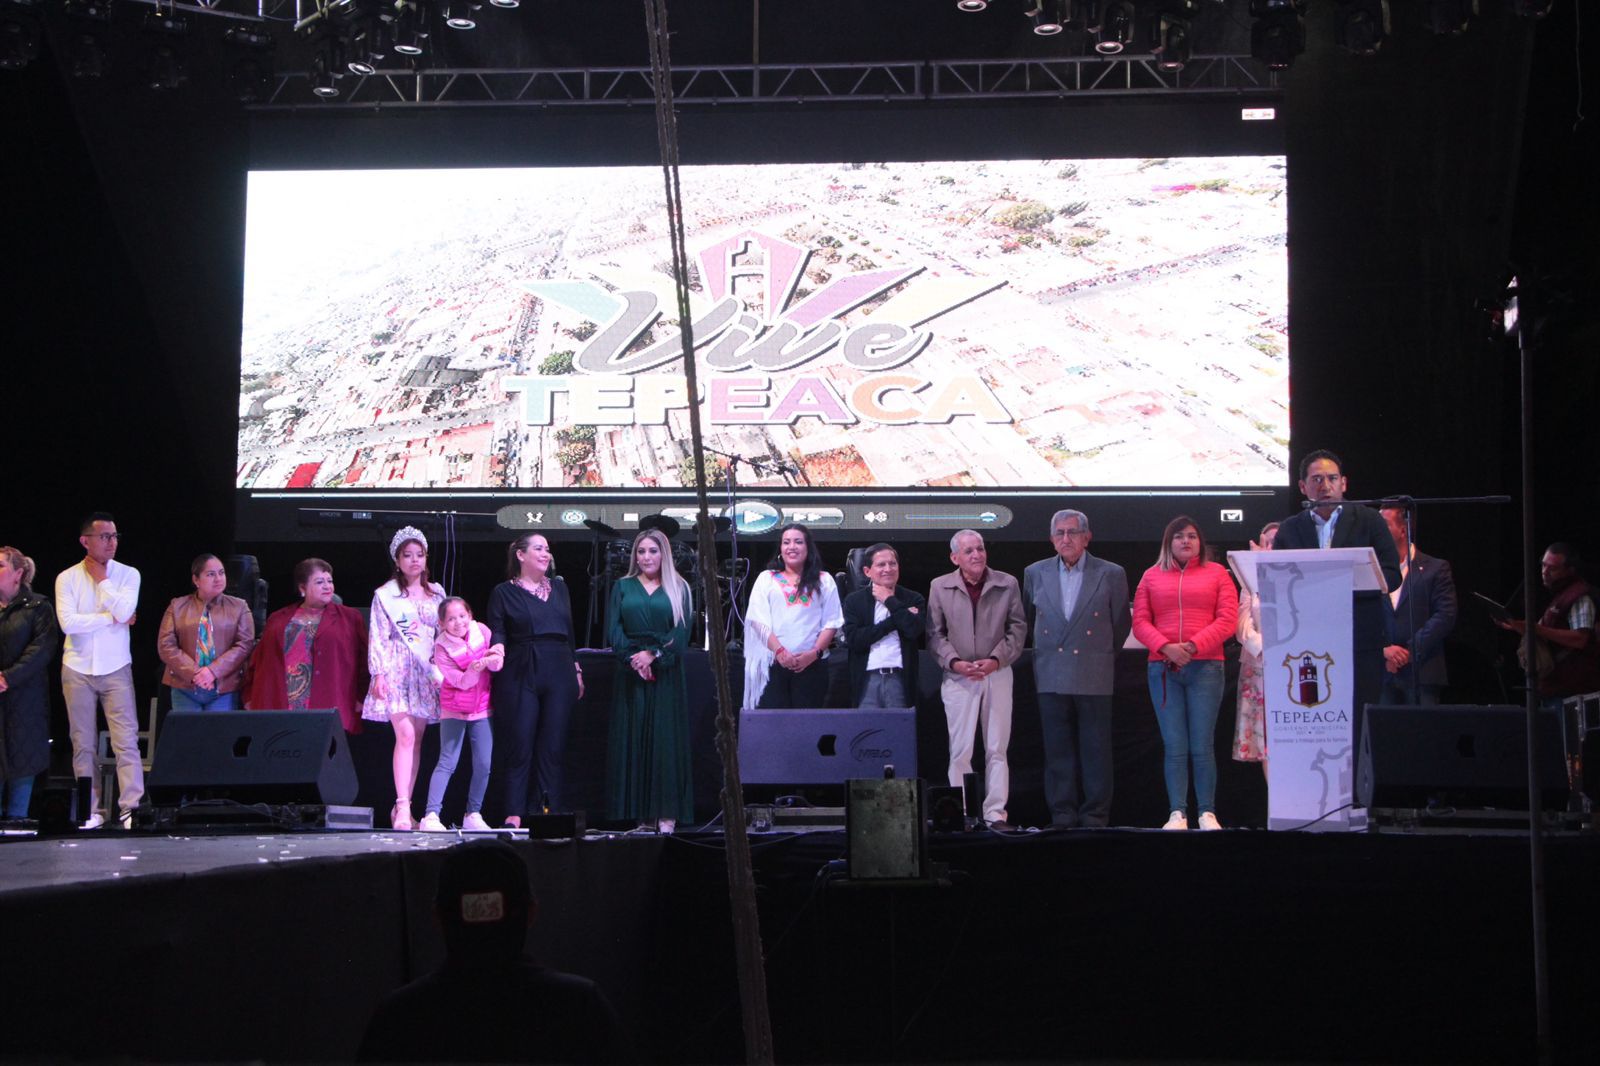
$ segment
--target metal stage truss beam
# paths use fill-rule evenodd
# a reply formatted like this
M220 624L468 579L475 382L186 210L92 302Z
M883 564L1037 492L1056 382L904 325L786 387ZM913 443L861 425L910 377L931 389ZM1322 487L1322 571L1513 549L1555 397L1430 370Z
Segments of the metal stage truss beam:
M1197 55L1181 70L1162 70L1152 55L1090 56L1024 60L1015 59L836 64L690 66L673 69L674 95L679 105L819 103L842 101L900 103L1007 98L1062 98L1156 95L1234 94L1281 95L1281 78L1247 55ZM564 106L653 107L654 93L649 67L589 67L585 68L427 68L419 70L380 70L372 75L343 77L340 97L326 100L313 95L310 72L279 72L270 98L251 109L261 111L316 109L543 107Z

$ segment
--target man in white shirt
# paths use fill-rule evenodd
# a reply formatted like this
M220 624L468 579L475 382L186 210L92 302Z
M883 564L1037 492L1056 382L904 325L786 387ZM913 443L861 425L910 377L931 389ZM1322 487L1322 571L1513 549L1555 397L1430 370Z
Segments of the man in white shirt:
M114 560L120 538L114 519L109 513L93 512L80 526L80 542L87 554L82 562L58 575L56 583L56 610L64 638L62 682L68 714L74 776L91 779L93 812L83 828L97 828L105 823L95 770L97 705L103 708L117 765L119 820L126 827L144 792L130 646L130 628L134 620L140 584L140 572Z

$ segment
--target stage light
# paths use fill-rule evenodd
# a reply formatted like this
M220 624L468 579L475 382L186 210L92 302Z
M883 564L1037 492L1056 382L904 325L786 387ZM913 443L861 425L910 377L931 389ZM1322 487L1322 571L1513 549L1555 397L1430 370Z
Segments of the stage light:
M984 11L988 5L988 0L958 0L956 5L958 9L964 12L973 13Z
M229 83L235 97L241 103L248 104L260 102L271 98L273 87L275 40L266 29L247 24L232 27L224 33L224 39L236 56L229 70Z
M93 79L103 76L105 64L105 46L101 35L86 29L72 29L70 33L67 48L67 64L70 75L76 79Z
M1131 0L1107 0L1100 9L1099 25L1092 28L1099 34L1094 48L1099 54L1110 55L1119 54L1133 42L1135 28L1135 9Z
M475 12L479 7L464 0L447 0L443 9L443 17L447 27L458 30L470 30L476 28Z
M490 0L491 5L505 9L515 9L520 7L520 0Z
M174 91L188 83L188 60L186 40L190 26L188 19L174 10L163 11L159 9L146 13L143 22L144 40L143 51L143 70L150 88L160 91Z
M110 8L106 0L68 0L64 7L69 19L67 39L67 69L72 77L78 79L100 78L104 73L107 49L107 26L110 16Z
M19 2L13 0L0 8L0 69L15 70L25 68L37 57L41 36L40 20L32 2Z
M1460 35L1468 29L1472 17L1478 14L1478 0L1427 0L1424 15L1425 22L1430 30L1437 35Z
M1199 0L1162 0L1158 14L1153 24L1153 38L1151 50L1160 69L1172 71L1181 70L1189 61L1192 51L1190 36L1192 19L1199 14Z
M321 40L312 56L313 94L324 99L334 99L342 94L338 83L347 68L346 54L343 41L336 36L328 35Z
M394 51L399 54L410 56L420 56L425 51L429 34L426 8L416 3L405 3L399 6L394 32Z
M1035 6L1025 13L1032 24L1033 33L1040 36L1051 36L1061 33L1064 27L1063 6L1062 0L1033 0Z
M1388 0L1340 0L1341 6L1337 24L1337 39L1341 48L1356 55L1365 56L1375 55L1390 41L1391 19Z
M1251 31L1251 55L1272 70L1285 70L1291 66L1297 56L1305 50L1304 0L1251 0L1250 12L1254 20Z

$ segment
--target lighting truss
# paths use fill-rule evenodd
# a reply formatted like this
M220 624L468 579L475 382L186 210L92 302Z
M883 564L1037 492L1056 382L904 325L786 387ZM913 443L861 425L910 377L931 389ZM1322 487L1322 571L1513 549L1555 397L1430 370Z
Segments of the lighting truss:
M1282 94L1281 79L1247 54L1194 55L1182 70L1161 70L1155 56L1123 54L1026 60L1014 59L838 64L684 66L673 68L674 96L679 106L848 102L910 103L992 98L1063 98L1187 94ZM316 99L309 72L279 72L273 92L252 110L280 111L307 108L447 108L650 107L655 99L649 67L584 67L576 68L453 68L381 69L365 77L349 77L338 100Z

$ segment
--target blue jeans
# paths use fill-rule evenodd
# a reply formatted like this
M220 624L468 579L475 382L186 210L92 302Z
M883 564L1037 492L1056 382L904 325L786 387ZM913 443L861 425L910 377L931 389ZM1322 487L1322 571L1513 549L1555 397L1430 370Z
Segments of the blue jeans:
M1148 681L1165 751L1164 768L1169 810L1186 811L1189 789L1189 768L1192 760L1197 813L1214 812L1217 775L1215 755L1215 730L1224 683L1224 663L1219 660L1193 660L1180 670L1169 670L1165 662L1148 663Z
M32 794L37 775L23 778L10 779L0 783L0 797L4 801L0 806L0 816L9 819L27 819Z
M470 734L472 767L465 813L480 812L486 791L490 771L493 747L493 736L489 718L470 721L442 717L440 721L440 755L430 779L426 812L440 814L446 789L458 763L464 739Z
M172 711L230 711L238 709L238 692L220 693L214 690L171 687Z

